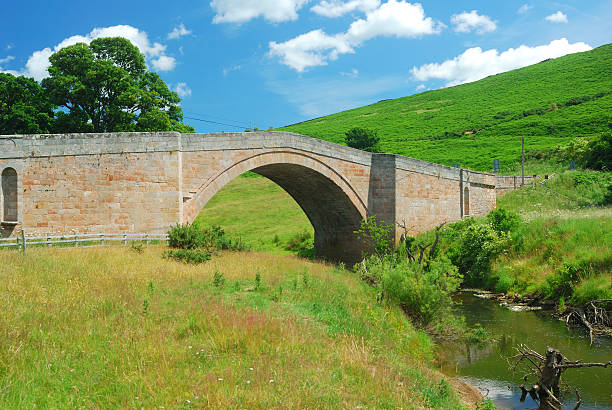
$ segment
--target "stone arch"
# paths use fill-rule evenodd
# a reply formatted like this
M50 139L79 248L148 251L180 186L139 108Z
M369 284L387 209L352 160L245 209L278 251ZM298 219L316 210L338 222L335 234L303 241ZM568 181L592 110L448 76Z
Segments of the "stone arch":
M469 216L470 214L470 201L469 188L466 186L464 189L464 193L463 197L464 203L464 216Z
M1 198L2 204L1 208L0 220L5 223L17 223L18 219L18 176L16 170L10 167L6 167L1 174L1 191L2 193Z
M356 263L361 257L362 244L353 233L359 226L361 221L367 214L367 208L357 193L345 178L338 172L319 160L299 152L283 150L256 154L238 161L207 180L192 198L185 202L183 210L183 221L192 222L199 212L220 189L236 177L247 171L251 171L264 176L283 188L300 206L314 227L315 233L315 253L317 257L328 260L349 263Z

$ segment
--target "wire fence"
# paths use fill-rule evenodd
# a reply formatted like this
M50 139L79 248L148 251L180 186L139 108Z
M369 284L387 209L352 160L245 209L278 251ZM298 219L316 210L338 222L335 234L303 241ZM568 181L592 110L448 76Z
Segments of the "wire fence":
M49 247L53 246L72 247L86 247L103 246L111 244L121 244L126 245L130 242L140 242L147 245L161 241L168 242L168 234L135 233L98 233L62 235L26 236L22 229L20 236L8 238L0 238L0 248L15 248L20 249L25 253L27 248L32 247Z

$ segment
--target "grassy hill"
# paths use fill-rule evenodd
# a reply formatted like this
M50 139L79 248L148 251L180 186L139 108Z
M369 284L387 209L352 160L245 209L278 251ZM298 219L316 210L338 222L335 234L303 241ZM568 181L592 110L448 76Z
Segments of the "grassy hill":
M290 131L343 144L345 131L353 127L362 127L377 130L381 139L381 150L448 165L458 163L462 166L478 170L491 170L493 157L501 160L502 172L513 172L520 159L520 135L526 135L526 150L531 151L549 149L568 142L571 138L595 136L611 132L612 122L612 43L587 52L573 54L493 76L471 83L377 103L281 128Z
M188 265L161 258L165 246L150 246L140 253L124 246L84 249L31 249L25 257L12 249L0 253L0 409L36 408L401 408L407 403L416 408L463 408L454 381L448 381L432 368L433 345L425 333L415 330L400 309L375 304L374 290L351 273L326 265L278 255L227 252L203 265ZM259 271L261 279L257 288L254 279Z

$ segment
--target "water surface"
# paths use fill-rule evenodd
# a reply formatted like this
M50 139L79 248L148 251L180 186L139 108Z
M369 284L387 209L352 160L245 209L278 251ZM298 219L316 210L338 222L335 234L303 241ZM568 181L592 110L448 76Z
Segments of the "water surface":
M481 346L474 346L443 344L439 347L440 365L445 373L459 378L479 388L491 398L500 409L537 409L537 405L529 396L524 403L520 403L520 385L525 371L520 371L513 375L509 369L505 358L516 354L514 347L524 344L543 354L548 346L558 349L570 360L581 360L585 362L606 362L612 359L612 340L608 338L596 338L591 347L588 335L580 330L568 329L563 322L542 311L514 312L494 301L476 297L467 292L462 292L457 298L462 304L458 309L466 318L467 324L471 326L479 323L495 338L494 342ZM583 400L580 409L612 409L612 368L596 368L570 369L564 372L563 381L579 390ZM576 401L574 390L563 395L564 408L572 409ZM528 383L536 381L532 376Z

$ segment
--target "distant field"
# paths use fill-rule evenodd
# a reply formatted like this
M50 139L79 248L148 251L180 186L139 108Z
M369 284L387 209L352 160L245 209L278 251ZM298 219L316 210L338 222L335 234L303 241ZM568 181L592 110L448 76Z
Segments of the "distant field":
M283 249L291 237L305 231L313 235L313 228L305 214L296 202L278 185L266 178L251 173L233 180L212 198L196 219L204 225L221 225L230 236L241 237L257 250L272 251L276 253L291 253Z
M493 76L471 83L381 102L288 126L280 129L344 144L344 132L353 127L363 127L377 130L381 139L381 147L384 152L395 153L447 165L457 163L462 167L485 171L491 170L494 157L501 160L502 173L515 171L520 160L521 146L521 135L526 136L526 151L549 149L568 142L571 138L599 136L612 130L612 45L606 45L588 52L574 54Z
M287 256L253 253L226 253L202 265L191 266L161 258L164 246L152 246L139 253L125 246L79 249L33 249L24 257L17 251L0 251L0 409L48 408L400 408L408 404L420 408L462 408L455 388L431 367L433 345L427 335L414 329L400 309L376 304L374 290L349 272ZM215 273L225 280L214 285ZM260 272L260 287L256 288L255 276Z

